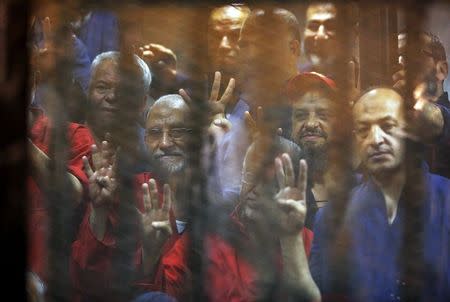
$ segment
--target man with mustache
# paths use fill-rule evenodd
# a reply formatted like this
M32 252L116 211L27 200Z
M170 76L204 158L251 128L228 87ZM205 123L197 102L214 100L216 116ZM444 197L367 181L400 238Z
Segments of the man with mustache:
M145 148L156 154L155 162L160 163L153 168L161 167L165 177L154 179L155 175L144 171L139 167L135 172L133 187L135 198L132 202L137 209L140 220L138 226L143 231L136 234L138 244L134 261L136 274L134 286L139 291L160 291L181 299L185 293L185 279L188 271L184 257L187 241L184 231L186 223L174 219L173 212L177 213L177 218L182 216L180 208L171 202L175 199L168 184L160 186L160 180L168 181L171 176L183 171L185 157L178 161L180 155L184 155L184 149L180 150L171 145L173 138L179 139L181 135L190 132L172 128L168 132L165 123L172 121L171 117L173 113L176 122L181 123L186 119L185 108L181 108L180 114L171 105L179 106L183 98L168 97L169 107L164 99L155 106L156 110L149 113L157 123L152 125L142 140L146 142ZM92 300L101 299L114 301L118 297L113 297L111 268L117 251L115 229L120 218L117 213L118 199L118 184L116 179L117 169L115 158L116 149L115 138L111 135L111 141L104 140L94 148L100 151L95 153L91 162L84 158L85 170L89 178L89 197L91 202L81 225L77 240L72 247L72 275L77 299ZM120 110L128 110L127 120L133 123L129 126L138 128L137 120L146 96L150 82L150 75L148 67L139 57L132 56L140 78L133 91L126 91L137 98L126 105L118 94L119 82L119 64L120 54L116 52L108 52L97 56L92 65L92 76L89 93L92 108L87 122L98 141L109 132L114 132L124 121L117 119L122 116ZM121 74L122 84L129 84L130 79ZM88 281L95 280L94 284Z
M141 152L145 149L143 139L143 129L138 125L139 115L144 108L150 84L152 79L150 70L145 62L135 54L133 57L133 65L129 67L137 69L138 82L137 86L133 88L133 91L128 91L129 95L133 95L129 104L124 104L124 98L118 94L120 81L119 67L120 61L120 53L116 51L110 51L98 55L91 64L91 77L88 90L89 108L86 118L86 123L91 131L98 145L105 137L108 132L113 136L109 139L109 143L115 144L114 133L121 127L125 121L120 119L125 118L131 124L126 126L135 128L136 134ZM128 78L124 77L125 81Z
M161 97L157 100L151 108L148 115L146 126L146 142L152 157L153 157L158 165L167 176L182 172L186 165L186 145L192 129L188 127L189 113L189 107L180 95L174 94Z
M401 133L406 125L404 100L394 89L381 87L372 89L363 94L356 102L353 108L356 142L366 180L353 190L345 221L345 229L349 239L346 255L348 277L344 277L348 286L346 294L354 301L391 301L406 298L413 300L434 301L447 301L450 297L450 238L448 233L450 197L450 183L448 179L428 173L426 166L417 166L416 154L406 154L408 142ZM325 268L322 272L322 280L333 280L333 272L327 258L322 259Z
M328 200L328 196L325 187L325 173L327 169L327 158L328 136L331 130L330 120L337 102L335 92L335 85L333 81L318 73L311 72L298 75L289 82L288 89L288 95L292 102L292 140L300 146L305 155L305 158L308 164L310 183L314 201L312 201L308 204L311 208L307 209L311 212L310 217L313 218L318 206L320 208L325 205Z

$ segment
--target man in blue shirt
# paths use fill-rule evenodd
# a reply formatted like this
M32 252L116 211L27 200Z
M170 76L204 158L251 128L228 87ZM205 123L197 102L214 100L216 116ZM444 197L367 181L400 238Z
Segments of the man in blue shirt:
M450 297L450 262L449 239L450 181L439 176L427 173L426 168L414 168L420 170L415 179L411 179L412 168L407 160L407 142L402 134L406 121L404 116L403 99L397 92L388 88L375 88L364 94L354 105L355 133L358 150L366 177L365 181L354 189L346 214L344 231L348 238L345 256L348 276L341 276L347 284L342 294L354 301L399 301L403 298L411 298L428 301L448 301ZM327 241L328 227L325 223L328 214L325 210L317 219L311 259L312 272L325 297L337 296L338 292L331 290L337 271L329 257L339 249L333 250L330 247L340 247Z

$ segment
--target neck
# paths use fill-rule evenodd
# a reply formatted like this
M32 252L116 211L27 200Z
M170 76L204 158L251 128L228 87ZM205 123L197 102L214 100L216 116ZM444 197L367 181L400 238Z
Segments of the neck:
M396 172L390 171L384 173L380 173L377 175L373 175L373 179L375 183L379 188L382 192L384 197L387 212L388 221L391 225L396 216L398 205L399 200L405 183L406 174L403 166L398 169Z
M89 119L89 116L86 120L86 124L89 129L90 130L96 144L102 143L100 142L105 139L105 136L107 131L104 131L101 126L97 125L97 123L93 120Z

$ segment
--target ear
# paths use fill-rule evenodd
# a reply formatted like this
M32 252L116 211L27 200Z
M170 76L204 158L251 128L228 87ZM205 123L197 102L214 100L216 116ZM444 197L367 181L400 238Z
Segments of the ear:
M300 41L294 39L290 41L290 45L289 46L292 53L294 55L297 57L299 57L301 52L301 45Z
M447 78L448 74L448 65L447 61L442 60L442 61L437 62L436 67L436 77L437 77L439 81L443 81Z
M145 94L142 99L141 103L139 107L139 112L142 112L140 113L144 112L147 107L147 102L148 94Z

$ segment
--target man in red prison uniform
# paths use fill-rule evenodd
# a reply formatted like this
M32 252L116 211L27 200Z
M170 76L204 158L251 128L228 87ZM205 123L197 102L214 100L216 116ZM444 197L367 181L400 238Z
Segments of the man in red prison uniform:
M168 95L160 98L150 109L146 126L146 143L149 151L161 173L161 180L165 183L162 203L154 180L150 180L151 175L147 173L137 175L135 183L136 205L142 216L143 237L139 241L135 260L137 276L135 284L139 290L164 292L182 301L187 293L189 273L186 258L189 241L188 234L185 230L188 219L186 212L187 201L181 191L183 186L179 180L184 178L184 173L187 162L187 144L192 137L190 122L190 108L180 95ZM82 224L77 241L73 244L72 269L75 286L79 296L92 301L114 299L108 296L111 279L111 263L115 248L115 240L113 230L117 220L114 209L104 206L114 202L112 196L116 185L111 175L114 168L110 167L94 172L86 162L86 168L90 177L91 206ZM173 197L170 188L174 189ZM108 146L104 143L102 147Z
M300 163L298 180L296 185L292 161L297 164L300 157L300 150L297 145L281 137L277 137L274 144L260 138L249 147L244 162L240 203L232 216L232 226L231 237L225 234L209 235L206 245L208 261L206 287L210 301L255 301L268 298L276 301L291 294L312 301L320 300L320 294L310 274L307 260L313 236L312 232L304 227L306 212L305 196L306 186L306 163L303 159ZM274 168L272 163L273 155L277 155ZM278 181L278 189L274 183L275 173ZM279 280L282 288L275 287Z
M46 279L47 245L46 238L48 230L48 219L47 206L45 202L45 197L42 188L47 185L52 185L44 183L48 180L48 167L50 160L48 156L50 140L51 121L38 109L29 109L29 117L31 128L29 134L29 144L31 169L31 173L28 177L27 183L28 193L28 241L28 269L35 273L44 280ZM73 123L69 123L67 127L67 137L69 146L67 167L69 180L75 194L74 199L78 203L77 206L83 206L82 200L87 188L88 179L83 170L82 156L90 157L90 151L93 140L88 129L82 125Z

